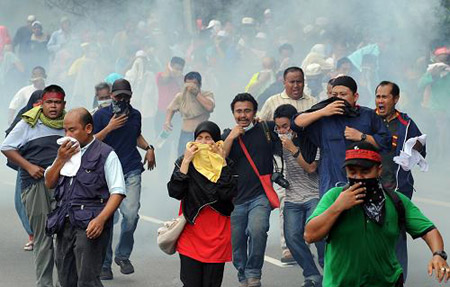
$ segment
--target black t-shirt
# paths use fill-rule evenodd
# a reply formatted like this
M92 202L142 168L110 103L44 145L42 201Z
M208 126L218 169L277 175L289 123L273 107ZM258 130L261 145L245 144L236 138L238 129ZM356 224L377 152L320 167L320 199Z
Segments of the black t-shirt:
M271 134L271 142L267 140L263 126L261 123L257 123L253 128L246 132L242 137L244 143L260 174L263 175L271 174L273 171L273 154L280 154L281 148L281 144L278 137L274 132L274 122L267 122L268 128ZM264 190L258 178L241 148L238 139L235 139L230 152L229 157L234 163L234 167L235 171L238 175L238 194L234 201L234 204L241 204L258 196L264 194ZM224 132L222 137L224 139L230 134L230 129Z
M382 154L382 165L383 167L381 179L382 184L387 188L396 188L396 177L397 167L393 160L396 153L398 134L398 130L399 120L396 118L388 122L385 120L383 121L388 129L392 136L392 144L391 149L387 152Z

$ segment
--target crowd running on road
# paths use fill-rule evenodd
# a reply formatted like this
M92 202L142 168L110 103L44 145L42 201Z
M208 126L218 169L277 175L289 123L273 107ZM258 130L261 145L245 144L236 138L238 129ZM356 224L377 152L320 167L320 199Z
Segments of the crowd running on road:
M450 159L444 152L450 139L448 110L450 106L450 46L440 43L429 48L429 58L420 58L422 70L409 62L392 69L389 59L395 58L394 43L363 37L345 38L342 33L333 33L327 18L304 30L305 41L279 36L280 28L271 24L272 11L267 9L260 18L244 17L237 23L212 19L207 26L199 23L193 36L180 37L171 45L162 41L161 23L153 19L124 22L121 30L109 35L102 29L88 31L76 29L71 18L61 17L59 30L45 31L45 20L30 14L12 38L6 26L0 26L0 85L3 101L8 102L6 137L0 147L10 167L16 170L15 207L28 239L23 249L33 252L37 287L103 286L102 281L114 279L112 264L117 264L122 274L128 275L143 267L133 265L132 258L141 204L142 176L143 172L158 172L169 196L179 201L180 231L172 240L180 259L180 279L184 287L221 287L226 262L232 262L236 270L236 285L243 287L264 287L263 267L272 210L279 209L281 263L298 265L303 275L292 284L307 287L378 286L403 287L408 278L407 235L425 240L430 251L427 273L443 283L450 280L450 271L442 237L436 225L411 201L414 191L413 168L424 171L437 160ZM235 122L223 120L226 114L231 115ZM112 245L114 231L120 240Z

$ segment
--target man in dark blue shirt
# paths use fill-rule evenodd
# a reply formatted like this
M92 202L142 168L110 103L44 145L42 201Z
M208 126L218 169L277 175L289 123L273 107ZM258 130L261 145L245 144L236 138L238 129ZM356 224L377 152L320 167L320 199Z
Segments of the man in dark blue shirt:
M116 248L114 261L120 266L121 273L126 274L130 274L134 272L134 268L129 259L134 245L134 232L137 226L139 217L138 213L140 206L141 180L141 174L144 170L141 160L141 156L136 147L146 150L144 162L148 161L148 169L153 169L155 162L154 148L146 142L141 133L141 115L139 111L133 108L130 104L131 95L132 95L131 87L128 81L124 79L118 79L113 83L111 98L114 100L110 106L99 110L94 114L94 132L96 138L111 146L115 151L118 156L121 163L124 174L127 193L127 197L122 202L119 209L123 217L119 242ZM101 280L110 280L114 278L111 270L112 258L112 235L101 274Z
M327 191L338 184L347 182L346 174L343 168L346 147L353 142L366 141L374 145L383 152L387 151L390 147L391 141L391 137L381 118L376 114L374 110L356 104L358 99L357 86L356 82L350 76L340 76L333 81L332 96L340 99L331 102L324 107L311 112L302 113L294 117L294 124L292 128L301 136L305 136L315 145L320 149L320 156L321 160L319 166L320 183L319 190L321 197Z

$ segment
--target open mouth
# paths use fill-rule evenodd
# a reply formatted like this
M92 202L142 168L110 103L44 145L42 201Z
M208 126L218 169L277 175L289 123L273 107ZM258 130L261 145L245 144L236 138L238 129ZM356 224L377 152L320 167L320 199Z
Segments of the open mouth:
M384 113L386 110L384 105L380 104L377 106L377 108L380 113Z

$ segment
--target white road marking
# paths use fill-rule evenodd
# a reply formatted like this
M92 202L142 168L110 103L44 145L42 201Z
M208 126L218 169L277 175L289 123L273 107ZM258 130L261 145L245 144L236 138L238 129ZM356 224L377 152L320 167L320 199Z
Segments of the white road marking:
M267 256L265 256L265 261L276 266L283 268L288 267L292 267L296 265L288 265L281 262L281 261L271 257ZM161 220L156 218L140 214L140 219L141 219L147 222L152 223L159 225L161 225L165 222Z

